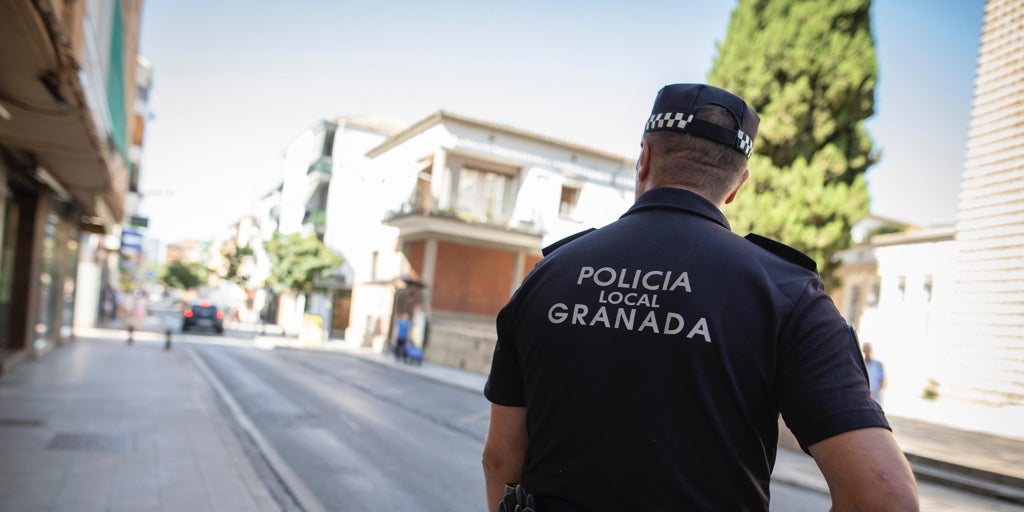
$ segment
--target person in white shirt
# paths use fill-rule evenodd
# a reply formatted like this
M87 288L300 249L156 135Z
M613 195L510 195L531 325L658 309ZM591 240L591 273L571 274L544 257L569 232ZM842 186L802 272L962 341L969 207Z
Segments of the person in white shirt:
M885 376L884 367L882 363L872 357L873 353L872 345L869 343L862 344L862 351L864 355L865 365L867 372L871 397L880 405L882 405L882 390L885 386Z

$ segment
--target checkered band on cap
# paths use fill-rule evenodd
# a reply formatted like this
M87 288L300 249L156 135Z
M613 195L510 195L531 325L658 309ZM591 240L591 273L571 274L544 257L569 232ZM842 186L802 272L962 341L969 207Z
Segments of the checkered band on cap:
M645 131L676 131L714 140L727 145L731 145L749 159L753 151L753 139L742 130L734 131L730 129L699 120L695 120L693 114L684 112L664 112L651 115L646 124Z
M751 157L753 150L753 142L749 136L741 130L737 130L737 138L736 147L745 154L748 159Z
M682 112L668 112L651 115L647 123L646 130L649 131L653 130L674 128L678 130L685 131L693 119L693 114Z
M729 91L706 84L692 83L680 83L665 85L658 93L645 127L645 132L662 131L674 131L711 140L733 148L749 159L753 152L753 143L756 137L760 120L755 111L740 97ZM704 108L712 106L727 111L734 122L721 125L694 116Z

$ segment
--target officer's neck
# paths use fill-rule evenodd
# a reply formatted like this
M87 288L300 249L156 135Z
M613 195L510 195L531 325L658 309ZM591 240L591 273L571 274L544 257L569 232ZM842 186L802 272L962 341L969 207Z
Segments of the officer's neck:
M637 181L635 200L648 191L658 188L674 188L691 192L701 196L709 201L721 211L725 205L724 201L714 199L702 191L694 188L682 185L657 183L652 180Z

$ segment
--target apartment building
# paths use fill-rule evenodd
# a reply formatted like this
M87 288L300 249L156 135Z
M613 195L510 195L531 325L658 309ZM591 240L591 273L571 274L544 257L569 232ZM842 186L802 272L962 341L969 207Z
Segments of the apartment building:
M403 128L365 118L321 122L298 138L286 151L286 167L281 196L281 232L315 232L328 246L343 254L346 260L330 298L329 328L333 336L384 351L399 313L409 313L413 320L413 342L425 346L427 359L480 372L488 370L494 343L494 317L541 256L541 247L578 231L612 222L633 203L633 159L508 126L441 111Z
M73 334L76 293L99 293L98 286L88 291L79 290L77 270L80 257L104 262L110 249L116 250L126 209L125 197L130 185L129 149L132 132L130 118L136 90L136 66L141 0L98 0L71 2L40 0L13 0L0 2L0 368L28 355L39 356Z

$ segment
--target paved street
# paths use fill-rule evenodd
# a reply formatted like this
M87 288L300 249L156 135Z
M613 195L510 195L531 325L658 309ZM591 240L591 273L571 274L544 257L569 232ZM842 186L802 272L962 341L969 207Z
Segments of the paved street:
M258 335L254 330L229 330L224 336L174 333L170 351L154 314L129 346L124 330L83 331L76 342L60 347L42 359L25 361L0 378L0 460L13 461L0 467L0 509L5 511L58 510L274 510L343 511L484 510L483 483L479 460L488 417L488 404L479 391L483 377L426 363L422 366L399 365L387 357L358 351L270 348L284 339ZM772 510L797 512L828 509L828 495L812 460L802 453L781 449L775 474ZM1022 506L922 481L922 510L1022 511Z

